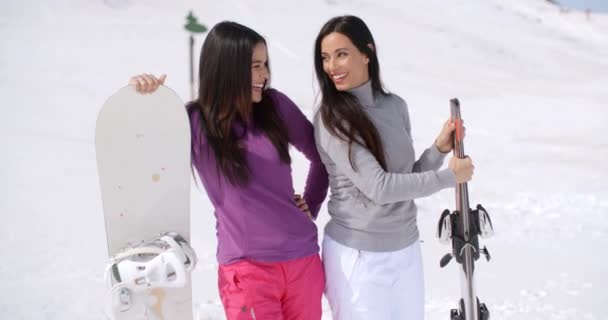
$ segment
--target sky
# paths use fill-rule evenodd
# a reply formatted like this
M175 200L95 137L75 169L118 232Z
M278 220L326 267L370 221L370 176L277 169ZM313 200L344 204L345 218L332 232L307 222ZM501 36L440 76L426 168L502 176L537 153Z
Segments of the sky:
M608 0L558 0L561 4L565 6L570 8L584 10L588 8L594 11L608 12Z

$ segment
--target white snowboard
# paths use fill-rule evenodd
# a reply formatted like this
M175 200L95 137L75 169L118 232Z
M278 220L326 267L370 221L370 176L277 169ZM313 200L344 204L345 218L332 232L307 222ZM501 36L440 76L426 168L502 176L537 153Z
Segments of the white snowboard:
M190 243L190 130L188 117L183 101L170 89L161 85L153 94L138 94L133 87L127 86L119 90L106 101L97 118L95 143L104 214L109 256L113 256L124 248L134 246L165 232L176 232ZM117 319L193 319L191 282L188 274L187 286L183 288L158 288L149 290L134 299L134 307L113 317Z

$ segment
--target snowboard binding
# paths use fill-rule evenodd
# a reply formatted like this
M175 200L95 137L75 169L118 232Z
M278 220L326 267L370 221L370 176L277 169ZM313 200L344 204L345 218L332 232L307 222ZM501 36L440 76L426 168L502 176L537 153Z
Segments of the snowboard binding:
M164 233L153 239L134 246L128 247L111 258L106 268L105 277L106 284L110 289L111 311L114 318L124 318L127 314L140 315L145 315L146 319L160 319L158 310L164 294L163 288L182 288L188 283L188 273L194 269L197 259L194 251L183 237L173 232ZM150 296L155 301L151 301Z

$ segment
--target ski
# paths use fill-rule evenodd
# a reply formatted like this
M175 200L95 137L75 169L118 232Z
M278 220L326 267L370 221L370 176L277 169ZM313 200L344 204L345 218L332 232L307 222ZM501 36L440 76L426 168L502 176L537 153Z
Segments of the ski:
M440 266L445 267L454 257L461 266L460 273L461 297L458 309L451 309L451 320L488 320L490 316L489 311L484 303L480 303L476 294L474 273L475 269L475 263L482 253L489 262L490 254L486 247L480 250L479 237L487 238L493 235L493 227L488 213L481 205L477 205L475 209L470 209L467 183L461 183L456 185L456 210L451 212L447 208L441 215L438 226L438 237L442 243L449 243L451 239L452 252L447 254L441 259ZM463 144L464 132L461 116L459 100L455 98L450 100L451 116L457 127L453 135L454 149L454 155L462 160L466 157Z

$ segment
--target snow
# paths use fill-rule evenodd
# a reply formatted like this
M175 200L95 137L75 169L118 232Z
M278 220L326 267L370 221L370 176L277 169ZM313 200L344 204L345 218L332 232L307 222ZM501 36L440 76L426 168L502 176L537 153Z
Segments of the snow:
M104 297L103 269L107 258L105 235L94 150L94 127L97 114L106 98L136 73L168 73L168 84L185 100L189 99L187 35L182 26L190 8L208 28L224 19L234 20L256 29L268 39L274 86L288 94L311 117L317 96L312 60L312 43L323 22L334 15L350 13L364 18L375 36L380 57L382 76L387 88L405 98L410 108L416 149L420 152L431 143L449 112L449 98L459 97L467 129L466 151L475 161L476 174L469 187L472 204L482 203L492 216L497 235L483 242L492 253L492 261L477 263L477 293L490 309L493 319L605 319L608 260L602 253L608 246L608 120L608 16L594 12L589 19L582 11L563 12L542 0L457 0L453 1L423 0L242 1L76 0L34 1L3 0L0 4L0 95L5 101L0 107L0 143L3 159L0 166L0 243L0 284L0 319L103 319ZM452 189L418 201L425 268L427 320L446 319L460 292L456 263L440 270L438 260L450 249L435 238L435 226L441 210L455 206ZM216 288L215 223L206 194L192 185L192 243L201 260L193 275L196 319L224 319ZM307 161L294 153L294 177L296 190L302 189ZM317 223L321 231L329 216L323 210ZM324 319L332 318L326 303ZM201 46L203 37L197 35L196 45Z

